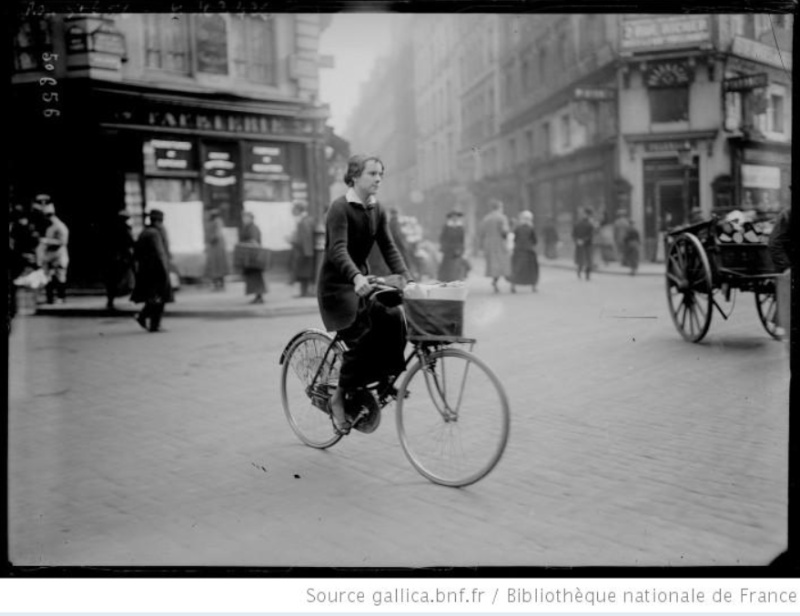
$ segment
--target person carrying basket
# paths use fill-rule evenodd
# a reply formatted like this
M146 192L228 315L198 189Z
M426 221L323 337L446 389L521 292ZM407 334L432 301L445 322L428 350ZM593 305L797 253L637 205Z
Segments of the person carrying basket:
M400 308L366 301L374 286L370 280L367 260L373 245L377 244L391 272L401 278L396 286L403 287L412 277L390 233L388 217L376 198L385 170L383 162L377 156L355 155L349 159L344 181L349 188L345 195L333 201L327 213L325 250L317 287L318 302L323 323L328 331L335 331L347 347L339 373L339 381L330 403L331 417L335 431L340 434L348 434L351 427L345 413L345 401L357 390L374 381L387 380L403 371L405 363L404 350L406 343L405 322Z

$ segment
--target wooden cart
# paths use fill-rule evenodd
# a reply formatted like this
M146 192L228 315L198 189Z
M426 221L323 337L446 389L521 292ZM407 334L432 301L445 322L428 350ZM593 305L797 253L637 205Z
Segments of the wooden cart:
M761 322L770 336L779 340L782 334L776 323L776 277L766 243L722 243L717 235L718 218L711 219L669 230L665 238L667 300L673 323L684 339L691 342L699 342L707 334L715 307L725 320L732 314L737 291L754 292L756 308ZM731 305L725 310L722 301Z

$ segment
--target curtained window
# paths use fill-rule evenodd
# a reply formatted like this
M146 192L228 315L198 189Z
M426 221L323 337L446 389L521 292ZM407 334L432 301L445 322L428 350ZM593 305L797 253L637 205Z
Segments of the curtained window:
M276 78L275 23L273 18L269 16L254 15L231 16L233 73L235 77L254 83L269 85L274 85Z
M145 63L146 67L178 72L186 74L190 73L188 26L188 19L182 15L160 14L144 14L145 42Z

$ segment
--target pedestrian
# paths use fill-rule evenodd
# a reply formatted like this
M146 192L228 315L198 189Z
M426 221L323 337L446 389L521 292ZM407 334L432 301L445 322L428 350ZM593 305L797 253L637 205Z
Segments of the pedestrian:
M547 220L543 228L543 236L545 255L546 258L552 260L558 258L558 253L559 237L555 217L550 216Z
M636 275L638 268L640 259L641 241L641 236L638 230L630 220L623 241L623 260L630 269L630 275Z
M313 284L315 276L314 261L314 229L315 225L313 217L308 212L308 207L302 203L296 203L293 207L293 212L296 222L295 230L291 239L291 259L292 281L299 283L300 287L299 297L307 297L311 295L309 288Z
M47 304L54 304L57 297L59 303L66 303L66 292L67 270L69 262L68 244L69 238L69 231L66 225L57 217L54 203L50 202L43 207L42 211L48 222L39 244L39 258L46 277L48 281L45 288Z
M37 255L40 239L39 235L32 221L28 212L22 205L16 205L12 212L9 225L9 246L10 250L8 270L14 280L38 268Z
M768 239L768 249L774 268L777 273L782 273L794 266L794 262L796 258L796 249L792 241L791 210L791 206L787 206L781 210L775 221L773 228Z
M486 275L492 279L492 286L495 293L499 293L498 281L502 277L508 278L510 273L509 250L507 244L507 239L510 232L508 219L503 212L503 203L497 199L490 199L490 212L482 220L479 226L478 233L479 245L484 254L486 262Z
M264 304L263 296L267 291L267 286L264 276L264 267L256 263L243 267L242 272L245 282L245 295L254 295L253 300L249 303L256 304ZM248 246L261 246L262 240L261 229L256 225L254 215L250 212L244 212L242 216L243 224L239 231L239 243Z
M454 210L446 214L446 221L440 233L439 242L441 254L441 260L437 274L438 281L445 282L463 280L467 277L470 267L469 263L465 257L465 238L464 217L462 212Z
M167 237L163 227L164 215L161 210L153 209L148 212L149 223L141 232L134 245L135 285L130 300L135 303L144 303L143 309L135 316L136 321L148 332L162 332L161 323L166 303L174 301L173 291L170 279L171 263Z
M516 285L531 285L534 292L536 292L539 276L538 256L536 251L537 237L534 226L534 216L530 211L526 210L520 213L518 223L514 229L514 245L511 260L512 267L511 284L511 292L516 294Z
M627 266L625 258L625 239L630 223L626 210L620 208L616 213L616 218L613 224L613 232L614 242L617 253L620 257L620 262L623 267Z
M604 211L601 222L597 231L597 242L600 258L606 267L612 262L617 260L618 249L615 242L614 230L614 226L607 212Z
M130 216L127 211L123 210L118 212L112 222L106 235L106 269L105 273L106 309L112 312L116 309L114 305L115 298L130 295L135 286L134 267L134 247L135 243L130 222Z
M224 232L224 225L220 212L212 209L209 213L208 222L206 226L205 251L206 260L205 265L205 277L211 281L213 291L225 291L225 277L229 272L227 250Z
M328 331L335 331L347 347L340 367L338 384L330 402L331 417L335 432L347 434L351 427L346 415L346 401L367 384L377 381L391 383L392 378L404 370L405 362L406 328L400 307L388 307L366 300L373 288L369 280L368 256L376 242L391 273L401 276L400 287L412 277L392 237L389 227L389 217L376 198L384 173L384 163L377 156L355 155L349 159L344 181L348 188L345 195L332 202L327 215L325 249L317 292L322 321Z
M593 212L589 207L583 210L581 219L573 226L572 236L575 243L575 262L577 266L577 275L579 279L584 272L586 280L590 280L590 275L592 267L593 240L595 232L595 226L592 221Z
M49 224L49 220L45 212L45 207L52 203L51 195L44 193L36 194L32 201L30 215L30 220L39 236L43 236Z

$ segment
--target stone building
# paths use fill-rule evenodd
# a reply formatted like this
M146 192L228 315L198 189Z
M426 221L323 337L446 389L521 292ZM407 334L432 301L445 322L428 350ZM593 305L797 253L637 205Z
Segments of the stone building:
M11 175L14 199L24 202L41 192L50 193L71 232L70 280L76 285L95 285L103 275L99 251L105 230L119 210L127 209L138 228L148 208L164 210L174 259L182 276L193 278L202 275L205 219L209 210L220 210L232 248L243 210L252 210L263 232L265 245L274 250L279 262L288 247L286 237L292 228L291 203L304 200L316 209L327 200L328 184L325 157L327 107L318 103L319 36L332 17L318 14L165 14L59 15L23 19L16 24L12 86L12 115L24 129L15 136Z

